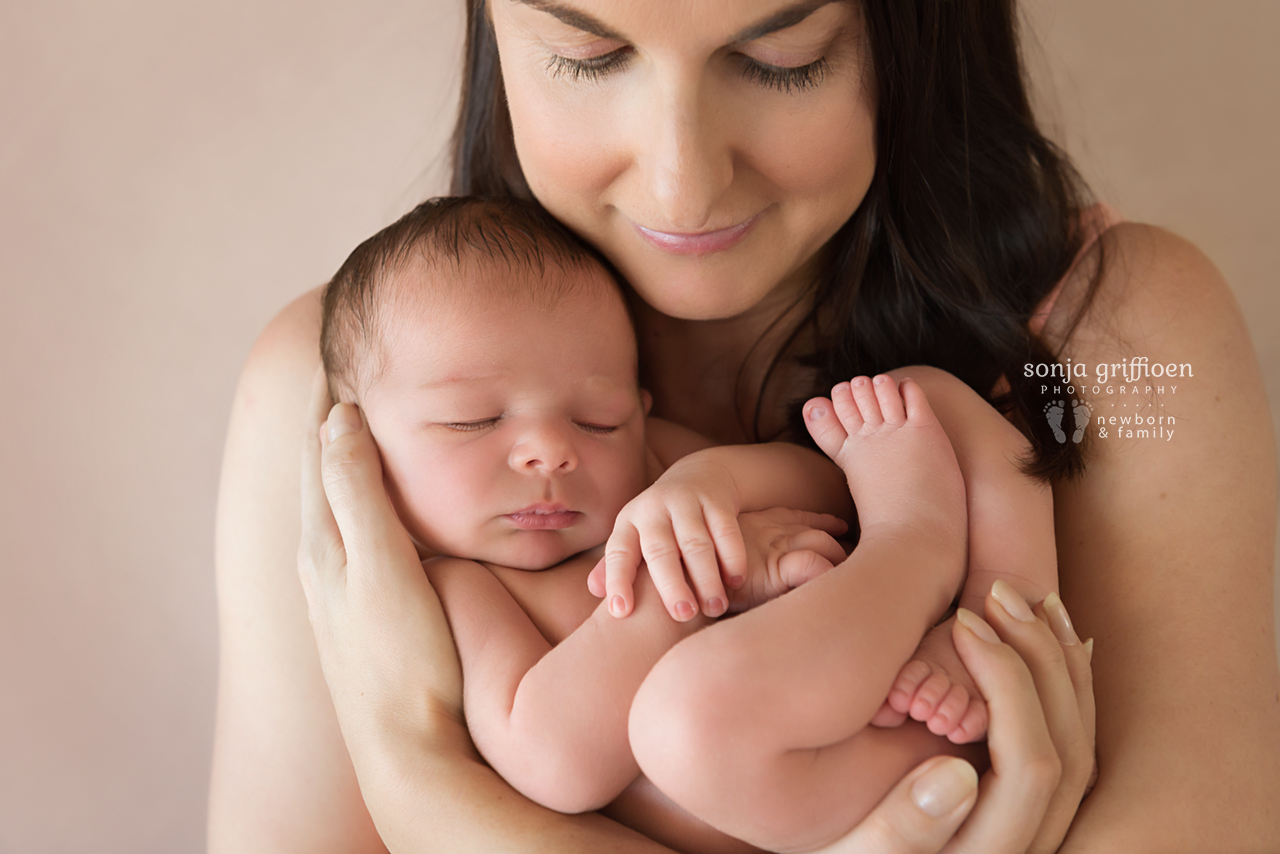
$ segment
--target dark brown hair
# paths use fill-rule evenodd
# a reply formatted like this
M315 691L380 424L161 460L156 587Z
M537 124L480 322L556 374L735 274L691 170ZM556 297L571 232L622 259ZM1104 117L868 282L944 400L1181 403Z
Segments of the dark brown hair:
M831 241L827 267L815 283L811 309L781 352L781 360L805 334L817 345L798 358L818 372L815 388L799 390L788 438L807 440L798 409L803 400L857 374L872 374L910 364L931 364L951 372L994 404L1028 434L1034 450L1026 470L1040 477L1071 476L1083 470L1083 446L1056 440L1043 414L1042 380L1024 376L1024 363L1056 363L1057 357L1027 327L1037 307L1069 269L1083 242L1079 221L1088 193L1066 156L1040 132L1032 112L1018 40L1018 21L1015 0L860 0L876 87L876 173L864 201ZM482 0L469 0L461 109L453 141L453 192L531 196L515 155L495 41ZM1005 392L993 391L1003 376Z
M322 300L321 355L333 400L355 402L375 379L382 365L381 338L385 325L396 312L422 310L424 288L451 298L448 279L474 261L504 269L517 275L484 277L485 297L518 298L550 306L588 286L607 289L625 306L616 274L599 253L534 202L510 198L454 197L431 199L358 245L325 288ZM416 261L441 274L430 284L420 281L415 289L406 288L399 275ZM547 276L549 266L565 271L598 270L599 276Z

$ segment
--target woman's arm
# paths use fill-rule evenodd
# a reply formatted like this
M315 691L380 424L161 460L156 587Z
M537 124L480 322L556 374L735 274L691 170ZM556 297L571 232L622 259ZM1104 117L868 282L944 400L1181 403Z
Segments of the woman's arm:
M1265 392L1246 328L1226 283L1204 256L1183 241L1157 229L1120 225L1104 237L1106 267L1097 299L1062 355L1088 367L1092 420L1088 470L1079 481L1058 485L1054 495L1061 587L1082 636L1096 636L1097 652L1093 661L1098 703L1098 784L1081 809L1063 852L1274 851L1280 835L1280 676L1277 672L1272 591L1276 480L1273 438ZM1097 364L1121 364L1136 355L1157 363L1189 364L1195 376L1135 382L1094 383ZM1119 419L1136 413L1175 418L1173 438L1159 438L1159 424L1144 438L1117 438ZM1060 337L1079 295L1069 295L1048 330Z
M216 563L220 632L219 688L209 808L208 844L210 852L371 852L384 850L363 803L322 674L297 572L299 525L299 456L312 380L318 365L319 299L314 291L293 302L265 329L248 358L235 396L224 455L217 516Z

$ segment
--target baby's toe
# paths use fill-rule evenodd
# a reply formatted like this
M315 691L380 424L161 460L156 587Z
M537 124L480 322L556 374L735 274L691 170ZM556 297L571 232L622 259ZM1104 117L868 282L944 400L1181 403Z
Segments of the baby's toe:
M817 445L827 456L835 459L848 437L848 432L840 417L838 417L835 404L830 400L823 398L816 398L807 402L804 408L804 415L806 427Z
M950 680L943 672L933 672L921 685L917 691L910 707L909 714L913 719L923 722L928 721L934 714L952 686Z
M901 426L907 421L903 401L898 385L892 377L885 375L880 375L874 378L873 383L881 414L885 422L893 426Z
M908 717L905 712L901 712L892 707L888 702L885 702L873 717L870 722L871 726L883 728L892 728L900 726L905 723Z
M855 399L851 382L844 382L836 385L832 390L832 400L834 411L846 432L852 434L859 432L864 424L863 416Z
M934 714L927 723L927 728L935 734L945 736L952 732L962 720L969 705L969 694L963 686L957 684L953 684L947 694L939 704Z
M866 377L857 377L851 381L853 399L856 404L865 425L874 429L885 423L881 410L880 403L875 392L874 383Z
M932 668L926 662L915 660L905 665L897 677L888 697L888 703L896 711L905 715L910 711L913 700L919 687L932 674Z
M986 735L988 723L988 717L987 706L981 698L972 697L962 720L947 736L949 740L956 744L964 744L982 740Z

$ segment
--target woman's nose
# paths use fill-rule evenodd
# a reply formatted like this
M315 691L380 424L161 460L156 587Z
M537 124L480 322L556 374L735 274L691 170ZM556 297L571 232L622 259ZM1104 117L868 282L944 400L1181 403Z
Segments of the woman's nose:
M576 469L578 460L574 445L566 431L551 425L535 427L527 432L513 448L510 457L510 466L518 472L529 474L566 474Z
M656 83L650 91L645 127L637 127L638 163L663 222L642 224L653 228L689 232L730 225L711 221L717 204L734 179L733 152L721 117L711 115L715 108L701 80L685 76Z

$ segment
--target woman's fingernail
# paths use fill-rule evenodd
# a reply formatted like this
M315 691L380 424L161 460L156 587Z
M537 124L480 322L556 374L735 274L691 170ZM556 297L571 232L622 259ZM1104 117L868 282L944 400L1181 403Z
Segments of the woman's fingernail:
M623 615L625 611L625 600L619 595L615 595L610 599L609 606L609 611L614 617L619 617Z
M708 601L706 611L708 616L717 617L724 613L726 609L725 601L717 597Z
M941 818L952 813L974 794L978 785L978 776L974 768L962 759L950 758L938 763L914 782L910 789L911 798L920 810L934 818Z
M1092 659L1094 643L1094 639L1091 638L1084 642L1084 646L1088 661L1091 663Z
M1035 621L1035 617L1026 601L1013 587L1003 580L997 580L991 590L992 595L1007 613L1015 619L1027 623Z
M1079 639L1072 625L1066 610L1058 594L1054 592L1048 595L1044 601L1044 607L1049 619L1049 625L1060 643L1067 645L1074 645L1079 643Z
M350 404L337 404L332 409L326 423L329 442L333 442L340 436L360 431L362 424L361 416L357 407Z
M692 604L686 601L682 601L676 604L675 609L678 619L683 620L688 620L692 618L696 612Z
M959 622L981 639L991 643L1000 643L1000 638L990 626L976 614L964 608L958 608L956 616Z

